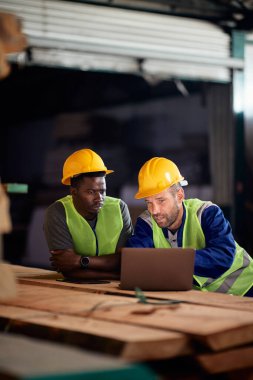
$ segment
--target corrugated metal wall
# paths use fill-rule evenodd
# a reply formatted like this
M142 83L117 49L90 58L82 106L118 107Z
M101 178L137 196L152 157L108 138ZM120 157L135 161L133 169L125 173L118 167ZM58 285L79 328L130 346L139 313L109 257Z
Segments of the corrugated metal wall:
M141 72L145 74L163 77L176 77L194 79L201 79L227 82L231 81L230 68L243 68L243 62L239 59L231 58L230 49L230 37L219 28L207 22L171 16L92 5L61 1L39 0L0 0L0 11L9 11L21 17L23 21L23 28L28 37L31 48L33 60L37 63L47 65L107 70L122 72Z

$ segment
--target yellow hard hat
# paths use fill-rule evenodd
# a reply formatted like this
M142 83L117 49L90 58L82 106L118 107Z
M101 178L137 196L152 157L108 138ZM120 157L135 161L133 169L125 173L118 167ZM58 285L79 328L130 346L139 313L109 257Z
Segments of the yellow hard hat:
M168 188L177 183L181 183L181 186L186 186L188 183L180 173L178 168L175 163L168 159L161 157L154 157L146 162L141 168L139 172L138 181L139 185L139 189L135 196L136 199L144 198L158 194Z
M65 185L70 185L70 179L75 176L84 173L96 172L103 171L107 174L113 173L113 170L108 170L100 156L90 149L82 149L75 152L68 157L65 162L63 168L63 174L62 183Z

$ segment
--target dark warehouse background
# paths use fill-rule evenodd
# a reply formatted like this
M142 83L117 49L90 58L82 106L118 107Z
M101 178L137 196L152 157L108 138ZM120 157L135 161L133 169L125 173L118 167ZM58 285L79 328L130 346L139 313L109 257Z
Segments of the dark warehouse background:
M69 154L80 148L89 147L102 156L107 167L116 171L107 180L108 195L123 197L129 205L134 220L144 204L134 200L133 196L136 189L138 170L145 161L153 156L165 156L176 162L189 184L185 196L211 200L214 196L210 144L212 133L209 126L211 94L221 93L224 101L220 105L223 109L232 103L233 84L202 80L150 77L143 75L140 61L140 71L135 73L120 73L102 70L80 70L75 68L47 67L33 62L32 51L27 48L27 62L12 62L11 74L0 82L1 128L1 179L3 183L27 183L29 187L28 194L10 194L13 231L4 237L5 259L10 262L34 264L46 267L44 242L41 242L41 225L45 208L55 200L68 193L68 189L61 184L61 170L64 161ZM138 10L159 14L166 14L207 20L221 27L226 32L252 30L253 3L248 2L218 1L129 1L125 6L119 1L91 1L83 3ZM233 113L232 107L227 114L236 126L232 140L235 146L233 193L233 205L220 204L233 227L238 241L253 255L253 242L250 229L252 221L253 197L253 178L251 165L245 157L243 127L238 129L244 115ZM34 248L44 250L43 259L31 255ZM240 13L243 17L235 16Z

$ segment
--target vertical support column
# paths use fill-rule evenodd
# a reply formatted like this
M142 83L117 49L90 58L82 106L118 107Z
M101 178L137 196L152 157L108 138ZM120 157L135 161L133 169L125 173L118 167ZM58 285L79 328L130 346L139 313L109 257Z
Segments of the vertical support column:
M239 243L245 246L244 222L245 216L245 169L246 165L245 156L245 142L244 119L244 72L241 70L233 70L233 106L235 125L235 158L234 187L235 191L234 196L234 216L235 218L234 233ZM232 57L244 59L245 33L241 31L233 31L232 36Z
M212 83L208 85L208 95L207 99L208 107L209 148L210 150L210 165L213 190L213 201L221 207L227 219L233 224L233 212L234 194L233 190L234 178L234 127L232 115L231 95L232 89L231 84L217 83Z
M245 46L244 69L244 124L245 146L245 159L246 163L245 184L245 216L244 233L246 237L245 247L253 257L253 238L252 231L253 209L253 151L252 147L253 143L253 64L252 66L253 58L253 33L251 32L245 34Z

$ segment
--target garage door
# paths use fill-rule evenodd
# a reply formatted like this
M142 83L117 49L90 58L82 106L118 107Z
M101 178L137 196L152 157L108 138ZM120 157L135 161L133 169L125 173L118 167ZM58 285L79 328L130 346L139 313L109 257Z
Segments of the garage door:
M110 7L63 1L33 0L0 0L0 11L8 11L20 16L23 21L23 29L29 39L33 63L50 66L59 66L89 70L106 70L116 72L141 73L148 76L157 76L161 78L176 77L183 79L195 79L227 82L231 81L231 69L235 68L239 69L243 67L243 63L241 59L232 58L230 48L230 36L216 26L208 22L193 19L121 9Z

